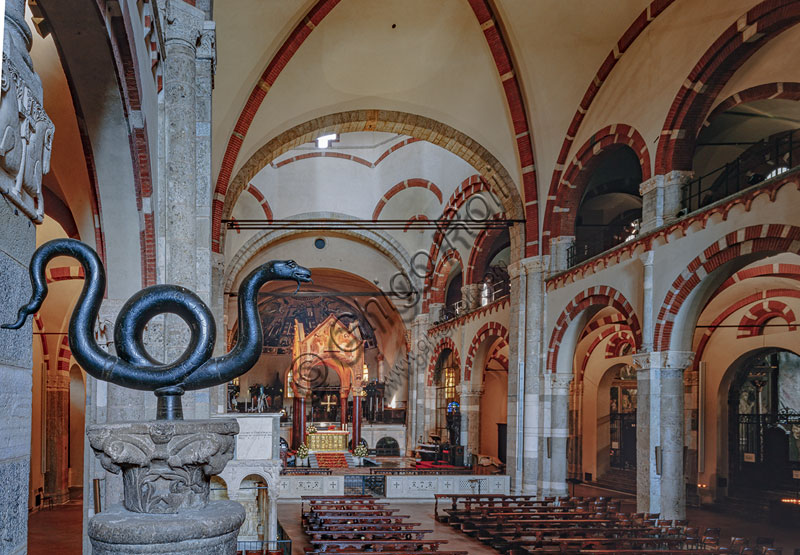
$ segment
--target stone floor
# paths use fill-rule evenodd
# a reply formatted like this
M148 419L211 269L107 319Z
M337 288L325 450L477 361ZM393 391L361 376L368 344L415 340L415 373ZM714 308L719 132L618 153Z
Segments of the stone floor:
M55 508L39 511L30 515L28 553L32 555L76 555L81 553L81 499L75 499L69 503ZM790 555L800 547L800 527L784 528L731 515L718 513L703 509L689 508L687 516L692 524L699 527L720 527L723 541L735 535L753 538L757 536L769 536L776 538L776 546L784 548L783 555ZM489 554L497 552L433 519L433 503L396 503L391 505L400 509L402 514L409 514L411 522L421 522L422 528L433 529L432 538L449 540L441 549L466 551L471 555ZM301 555L309 545L301 527L299 502L284 502L279 504L279 518L287 533L293 541L293 554ZM584 485L577 485L574 495L607 495L633 501L631 496Z

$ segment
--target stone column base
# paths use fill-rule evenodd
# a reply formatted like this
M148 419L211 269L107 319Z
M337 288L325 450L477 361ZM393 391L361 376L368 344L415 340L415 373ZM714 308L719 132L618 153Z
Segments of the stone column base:
M116 505L90 519L88 527L88 535L92 545L94 555L121 555L148 554L171 555L235 555L238 531L245 518L244 508L239 503L232 501L212 501L203 509L183 511L175 514L155 514L137 513L126 510L122 505Z

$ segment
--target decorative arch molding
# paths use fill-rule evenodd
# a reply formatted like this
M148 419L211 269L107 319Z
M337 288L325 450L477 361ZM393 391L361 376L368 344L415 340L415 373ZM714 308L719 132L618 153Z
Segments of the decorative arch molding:
M800 83L796 82L776 82L756 86L740 91L732 95L716 106L703 123L704 127L708 125L710 121L720 114L741 104L766 99L779 99L800 100Z
M436 197L441 205L443 196L440 189L433 182L419 178L410 178L396 184L388 191L387 191L377 203L372 215L372 220L377 220L381 212L390 199L402 191L411 188L422 188L431 191Z
M445 299L448 277L457 264L461 267L463 272L464 267L462 259L457 249L450 249L442 258L439 262L434 273L431 287L426 290L428 299L428 303L444 303Z
M70 361L72 356L69 344L69 337L65 334L62 338L57 356L56 369L61 372L69 373L70 367Z
M696 370L699 366L700 361L703 359L703 354L712 336L723 322L735 312L753 303L767 301L772 298L781 297L800 298L800 291L789 289L776 289L764 291L750 295L733 303L715 317L711 323L704 331L697 342L697 347L694 349L696 353L693 362L693 369ZM737 335L737 338L748 337L748 336Z
M36 312L33 317L34 326L38 329L42 352L42 357L46 368L49 368L49 360L50 360L47 341L46 340L45 326L42 318L39 312Z
M730 287L747 279L752 279L769 276L787 278L800 281L800 265L792 264L777 263L775 264L767 264L741 270L729 278L715 291L710 300L716 296L722 291Z
M629 344L635 348L635 345L631 333L630 327L625 324L615 324L601 331L594 339L584 354L580 369L580 373L578 379L582 380L589 361L593 353L601 343L610 337L609 341L606 345L605 358L611 358L618 355L613 355L619 343L619 350L625 344Z
M224 291L230 291L234 284L237 277L248 262L260 252L268 248L275 243L290 237L309 234L304 230L285 230L263 230L251 237L237 252L227 265ZM336 230L337 235L346 236L369 245L388 257L401 273L410 279L414 288L418 288L413 272L409 276L406 271L411 265L411 257L402 245L385 232L378 230L358 229ZM342 221L355 220L351 216L335 213L315 213L296 214L295 218L310 219L317 219L324 218Z
M491 153L465 134L449 126L426 117L400 112L384 110L357 110L318 117L286 131L265 144L243 165L229 185L218 180L212 207L212 247L215 252L221 252L223 241L222 219L229 216L239 196L253 177L276 157L292 148L311 141L319 132L336 133L360 131L401 132L412 137L423 139L453 153L466 161L480 172L482 179L498 197L506 212L518 219L523 217L522 203L516 185L508 172ZM516 246L521 254L524 239Z
M642 330L638 319L631 305L622 293L609 286L594 286L576 296L566 307L556 321L549 344L547 362L547 370L553 373L557 372L556 364L561 343L570 323L585 310L592 306L610 306L616 309L624 318L632 333L637 347L642 344Z
M592 321L585 327L580 336L579 342L593 332L602 327L625 322L625 319L618 314L613 314Z
M785 321L788 326L788 331L797 331L797 320L793 310L784 302L777 300L766 300L751 307L745 315L740 319L737 338L750 337L756 337L764 334L764 330L763 326L769 321L773 319L779 318Z
M263 195L254 185L250 184L247 189L247 192L251 194L257 201L260 205L265 215L266 220L271 222L273 219L273 214L268 202Z
M455 219L459 210L475 195L481 192L494 193L491 187L481 176L476 174L466 178L452 194L443 211L442 218L446 223ZM453 229L459 229L457 222L451 227L443 226L443 228L435 230L428 256L424 286L427 291L431 286L435 265L440 253L442 244L446 238L446 233ZM511 258L512 262L516 260L515 256L519 253L519 245L514 243L518 232L513 228L509 230L511 242ZM427 303L423 302L423 311L428 310ZM521 214L521 207L519 209L511 214ZM505 214L509 213L504 205ZM505 217L502 213L499 217Z
M549 253L549 238L574 234L575 221L581 200L593 172L600 160L599 155L605 151L626 146L632 149L640 162L643 182L651 177L650 155L646 143L640 133L634 128L625 124L614 124L603 128L590 137L580 148L554 189L549 194L548 206L545 214L542 249L545 254Z
M450 349L453 354L455 362L459 370L459 376L462 372L462 366L459 354L455 344L450 337L444 337L439 342L434 349L428 367L428 373L426 382L429 387L433 385L433 381L435 366L441 353L446 349Z
M614 48L606 57L589 85L569 126L563 143L557 159L548 194L548 198L555 198L567 159L582 122L603 85L617 63L632 44L655 18L672 4L674 0L653 0L639 15L626 30L616 44ZM543 236L545 243L542 249L550 249L546 240ZM545 230L550 230L547 220L543 226ZM547 210L545 214L550 214L551 210Z
M674 322L685 301L706 276L725 263L742 255L763 252L790 252L797 253L800 249L800 227L782 224L762 224L745 227L727 234L708 247L688 264L686 269L674 280L661 305L654 328L654 351L670 350Z
M497 322L486 322L478 331L473 338L470 344L466 361L464 380L467 381L471 379L471 372L475 356L482 343L488 338L495 337L500 339L500 344L494 349L497 351L509 345L510 338L508 328Z
M469 261L465 271L465 284L472 284L477 283L483 276L477 275L478 269L486 268L489 262L490 250L492 246L498 238L502 236L504 230L496 228L484 228L479 233L470 252ZM503 217L502 213L499 218Z
M702 125L720 91L741 65L761 47L782 32L800 21L800 4L791 0L765 0L747 11L723 32L701 57L684 81L668 112L658 144L655 161L655 173L660 175L675 170L690 170L697 136Z
M612 336L607 344L605 355L606 358L615 358L624 356L624 350L626 346L630 348L630 352L634 351L636 347L630 332L623 330Z

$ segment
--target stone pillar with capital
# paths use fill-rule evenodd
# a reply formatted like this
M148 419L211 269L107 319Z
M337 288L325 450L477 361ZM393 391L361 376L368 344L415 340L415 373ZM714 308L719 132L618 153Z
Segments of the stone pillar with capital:
M508 439L507 466L515 490L527 494L537 494L541 479L541 466L540 455L542 406L541 402L543 358L542 353L542 341L543 331L545 259L541 257L531 257L510 265L511 291L510 316L512 331L509 344L509 398L507 431Z
M550 495L567 495L567 472L568 468L567 445L569 434L569 406L570 384L573 378L572 374L563 373L556 373L551 376L550 398L551 418L549 434L544 440L550 444L547 455L550 460L550 480L545 491Z
M462 297L461 297L467 312L474 310L480 306L480 301L479 284L475 283L473 284L469 284L463 285L461 289Z
M70 403L69 396L69 376L68 369L64 370L58 362L54 365L47 369L46 384L46 428L47 432L46 445L45 494L52 499L54 504L61 504L69 500L69 478L68 474L69 416Z
M649 414L646 424L649 428L647 436L648 442L643 446L639 445L640 436L637 432L637 467L640 473L647 472L647 499L637 490L637 506L640 511L660 513L663 519L685 519L685 500L686 486L684 476L684 372L692 363L694 353L685 351L662 351L642 353L634 355L640 395L643 387L647 387L649 393L645 407L641 407L642 396L638 398L637 412L646 410ZM640 479L637 474L637 486Z
M642 212L641 232L648 232L668 223L676 217L681 208L681 187L693 178L693 172L676 170L663 175L656 175L643 182L639 188L643 203Z
M35 224L41 222L44 214L41 184L43 174L48 172L54 127L43 108L43 92L40 78L35 72L28 51L31 46L32 36L25 20L25 0L6 0L5 4L2 61L2 85L0 91L0 194L3 198L0 207L0 276L4 285L3 303L0 307L0 322L12 322L15 318L16 308L29 300L28 263L36 247ZM27 324L19 330L0 330L0 382L3 386L0 396L0 446L0 475L2 479L0 490L0 528L2 532L2 550L9 553L24 553L27 540L27 529L30 467L33 339L31 324Z
M407 432L407 452L408 456L417 444L423 442L428 438L425 432L425 418L426 376L428 363L433 351L433 347L427 336L429 318L428 314L419 314L414 319L411 326L410 363L409 387L407 407L408 413L407 420L409 424Z
M278 538L278 495L271 487L268 491L267 506L267 534L266 538L268 542L268 550L274 551L278 551L278 546L277 542Z

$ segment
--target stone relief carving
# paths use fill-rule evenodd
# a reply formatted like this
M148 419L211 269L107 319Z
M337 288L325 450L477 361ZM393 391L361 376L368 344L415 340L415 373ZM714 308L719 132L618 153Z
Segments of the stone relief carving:
M42 175L49 172L54 126L32 89L24 81L11 59L4 52L3 56L2 79L0 86L0 172L0 191L16 206L31 219L41 223L44 214L42 196Z

